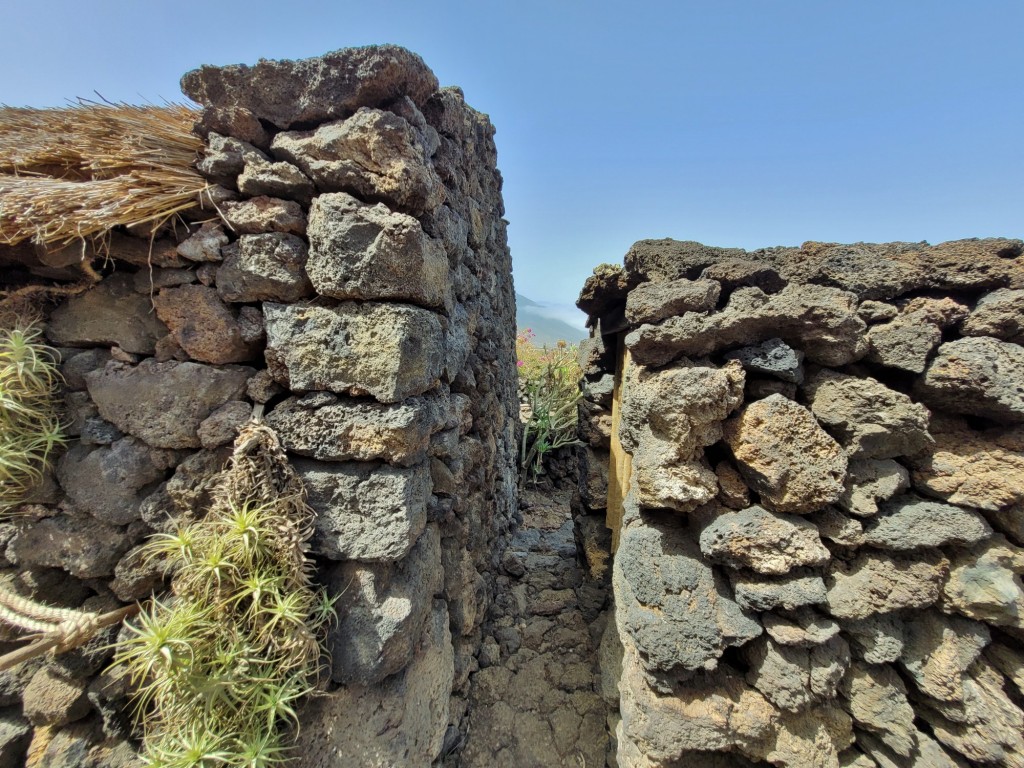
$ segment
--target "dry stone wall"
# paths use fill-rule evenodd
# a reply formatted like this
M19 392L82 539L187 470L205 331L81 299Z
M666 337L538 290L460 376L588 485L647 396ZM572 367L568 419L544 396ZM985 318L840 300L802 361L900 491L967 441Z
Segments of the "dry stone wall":
M667 240L637 242L621 267L601 266L583 289L579 305L591 315L592 337L580 351L586 377L581 423L582 453L580 492L590 514L604 514L609 449L616 442L631 461L613 565L615 617L602 644L603 677L618 681L617 764L622 768L775 765L787 768L1024 765L1024 382L1024 244L1018 240L988 239L929 244L843 245L814 243L749 252ZM616 374L621 380L621 398L613 404Z
M103 281L60 304L48 318L47 335L62 355L73 442L56 466L55 479L15 521L1 524L4 568L28 595L48 603L99 610L142 599L161 586L161 574L137 556L145 538L195 518L208 500L210 477L224 464L237 430L258 408L283 441L317 512L313 545L321 580L337 598L337 619L329 633L331 691L302 712L302 766L426 766L438 757L465 715L468 676L476 667L483 619L516 510L514 296L492 125L453 88L443 88L419 57L401 48L375 45L302 61L262 61L254 66L203 67L183 77L183 91L204 107L196 129L207 145L197 167L214 185L188 223L156 232L114 232ZM81 651L0 673L0 765L111 766L135 764L123 686L105 672L110 634ZM74 277L77 264L21 249L0 255L50 276Z

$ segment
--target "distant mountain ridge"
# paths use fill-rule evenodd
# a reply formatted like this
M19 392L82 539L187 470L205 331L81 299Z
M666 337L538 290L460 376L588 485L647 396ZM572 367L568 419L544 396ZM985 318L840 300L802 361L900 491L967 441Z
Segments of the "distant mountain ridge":
M574 344L587 337L587 332L557 317L559 309L546 307L516 292L516 310L517 328L521 331L528 328L534 332L534 343L539 346L551 346L562 340Z

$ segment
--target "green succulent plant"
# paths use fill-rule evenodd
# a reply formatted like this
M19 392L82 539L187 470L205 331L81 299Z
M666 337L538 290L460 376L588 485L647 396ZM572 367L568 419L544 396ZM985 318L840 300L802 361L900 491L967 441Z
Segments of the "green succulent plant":
M64 443L57 403L57 392L60 382L56 351L41 342L41 331L36 325L29 323L0 329L0 512L8 511L21 503L42 480L55 449Z
M128 627L115 655L115 666L122 668L134 686L144 744L143 761L152 768L217 768L224 766L263 768L287 761L289 736L297 730L299 702L315 690L326 657L321 642L334 612L332 601L313 582L313 564L307 555L313 513L305 503L302 486L289 466L273 430L255 422L241 430L230 465L217 480L214 502L205 517L175 532L155 535L145 545L148 562L160 562L172 575L170 595L152 601Z

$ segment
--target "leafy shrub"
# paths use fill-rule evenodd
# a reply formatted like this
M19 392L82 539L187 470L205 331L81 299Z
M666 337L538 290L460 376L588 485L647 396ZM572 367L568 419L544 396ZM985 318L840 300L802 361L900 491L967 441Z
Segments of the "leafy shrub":
M7 511L20 503L42 479L54 450L64 442L57 405L56 395L60 380L56 362L58 353L41 342L41 330L33 324L23 323L0 329L0 511Z
M128 636L120 645L114 662L125 669L135 687L144 736L144 762L153 768L211 768L225 766L260 768L287 760L287 732L298 728L297 702L314 691L322 665L322 634L334 611L330 599L312 584L313 562L306 556L313 514L304 501L302 485L290 467L274 432L256 422L245 427L236 442L231 463L218 479L214 501L206 517L172 534L157 534L146 544L146 555L173 571L171 594L162 600L154 599L128 630Z
M576 347L561 341L552 349L537 346L533 343L534 335L530 328L518 333L516 342L520 400L522 404L521 415L524 425L520 454L520 470L529 481L535 481L544 471L544 458L557 449L578 443L576 438L578 418L577 404L582 396L579 385L582 375L576 356Z

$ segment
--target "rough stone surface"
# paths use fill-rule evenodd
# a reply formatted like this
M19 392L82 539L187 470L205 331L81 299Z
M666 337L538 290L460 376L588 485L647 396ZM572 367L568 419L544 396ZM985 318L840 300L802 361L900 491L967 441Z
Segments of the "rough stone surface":
M859 517L869 517L878 513L879 501L885 501L910 488L910 478L908 470L894 460L873 460L857 459L849 461L847 478L842 495L838 499L837 504L846 511Z
M339 398L328 393L313 393L302 398L291 398L281 403L266 415L266 422L277 432L285 447L292 452L324 461L371 461L382 460L403 466L419 463L426 455L431 435L440 430L449 418L449 405L441 399L428 397L412 398L398 404L385 404L359 399Z
M634 454L634 479L639 505L650 508L669 508L686 513L714 499L718 489L717 479L707 462L700 458L703 448L721 439L723 419L742 402L743 371L736 362L722 367L685 362L659 371L639 369L633 372L623 406L620 436L626 449Z
M682 279L663 283L643 283L630 292L626 301L625 312L626 319L632 324L652 323L687 312L708 312L714 309L719 297L721 289L720 284L712 280L693 280Z
M861 663L854 663L840 685L840 689L847 704L847 709L858 726L877 734L881 741L895 753L904 757L910 757L917 745L914 712L907 698L907 689L901 678L890 666L871 666Z
M267 363L276 380L296 391L325 390L356 395L371 395L381 402L397 402L430 389L440 378L443 362L443 333L437 316L426 310L403 305L344 302L334 307L284 305L268 303L264 305L267 330Z
M950 298L939 299L917 298L906 303L900 310L899 315L887 323L873 326L868 333L869 351L866 359L891 368L917 373L923 372L932 353L942 340L943 329L961 321L967 314L967 307Z
M855 655L870 664L882 664L894 662L901 658L905 643L906 626L900 614L876 614L863 619L851 620L842 620L841 625L843 630L850 639Z
M842 547L853 548L862 546L866 541L864 533L864 527L860 521L846 515L835 506L828 506L823 509L809 515L808 519L818 530L822 539L829 541Z
M384 204L368 205L345 193L319 195L310 211L308 233L310 244L309 260L305 269L319 294L341 299L382 300L405 301L432 309L442 309L451 302L448 260L441 242L425 234L420 223L407 214L392 212Z
M962 701L952 703L934 702L935 708L921 707L919 711L922 717L931 727L937 740L948 748L977 763L1017 766L1024 763L1024 713L1005 694L1001 675L980 661L964 680L964 696Z
M828 591L827 603L829 612L837 618L860 619L876 614L906 608L924 608L938 601L943 576L948 564L941 556L930 552L915 553L915 559L894 558L878 553L861 554L849 562L833 560L826 573L825 580Z
M886 550L904 551L955 544L975 544L987 538L993 531L979 514L953 505L929 501L911 495L898 497L882 504L879 514L865 523L865 543Z
M840 628L836 622L808 608L794 610L789 618L768 612L761 617L767 633L775 643L785 646L812 647L826 643L838 635Z
M117 273L105 279L95 287L78 296L72 296L51 313L46 328L47 338L54 344L76 347L98 345L117 346L130 353L153 354L157 340L168 333L166 327L153 313L148 298L134 293L131 275Z
M1019 344L1024 344L1024 290L999 289L983 296L977 303L961 326L962 333L966 336L987 336Z
M111 362L104 369L91 372L85 376L89 393L102 416L124 432L139 438L151 446L161 448L198 448L202 444L198 435L199 424L217 407L240 396L253 369L234 366L219 368L188 362L173 362L157 363L148 359L136 366Z
M730 292L738 288L747 286L756 287L767 293L776 293L786 286L787 281L780 276L776 270L770 267L748 259L723 259L705 268L702 273L701 277L719 282L723 290Z
M668 674L714 668L725 647L742 644L762 633L762 628L733 601L724 578L705 563L695 543L675 524L667 519L664 523L632 526L622 531L613 566L613 579L616 597L616 619L621 635L629 637L647 671Z
M822 544L815 526L802 519L769 511L757 505L738 511L710 510L701 515L703 526L699 537L700 549L709 560L737 568L747 567L759 573L774 575L785 575L795 567L824 564L830 559L830 553Z
M224 249L225 258L216 275L217 291L224 300L231 302L246 302L265 301L294 302L312 294L313 288L305 271L308 255L308 248L302 239L294 235L282 233L241 235L235 245Z
M104 522L114 525L124 525L140 518L142 501L152 485L163 479L174 458L171 452L152 450L136 438L126 437L113 442L109 447L105 446L93 449L83 444L73 445L58 463L57 476L69 499L77 510L87 513Z
M417 216L434 209L442 202L443 192L440 180L417 133L409 122L392 112L363 107L348 119L324 124L312 131L284 132L276 135L271 145L274 155L297 165L314 181L321 192L348 192L366 200L378 200Z
M305 234L307 223L306 217L298 203L265 196L260 196L241 201L228 201L221 206L222 213L226 222L236 234L256 234L270 232L292 233L298 235Z
M31 738L31 726L15 712L8 710L0 714L0 768L19 768L24 765L25 753Z
M946 606L968 617L1000 626L1024 629L1024 586L1020 574L1024 573L1024 550L1010 544L1003 536L996 535L971 550L958 552L953 558L948 578L943 586L943 595Z
M33 676L23 694L24 715L34 726L60 726L82 718L89 713L91 707L86 695L84 684L55 673L51 667L44 667Z
M781 709L796 712L818 700L831 698L835 696L837 686L850 664L850 653L846 641L837 636L825 643L808 648L778 644L768 637L763 637L745 647L745 654L750 666L746 680L761 692L768 700Z
M445 729L449 719L450 694L454 677L454 660L447 611L443 601L434 600L421 636L416 640L414 657L404 671L373 685L351 684L326 696L314 698L302 716L303 728L300 742L303 765L313 768L332 768L342 763L377 768L405 765L430 765L442 750Z
M727 508L740 510L750 505L750 492L737 469L729 461L721 461L714 468L719 487L717 500Z
M743 609L755 611L769 611L777 609L791 610L804 606L825 603L827 594L825 584L821 577L807 572L792 573L784 577L764 577L735 572L729 574L733 588L735 600Z
M376 683L406 667L413 658L420 633L431 610L432 598L441 591L443 576L440 560L440 543L437 529L428 525L406 558L397 563L362 563L351 561L340 563L329 570L326 580L331 595L340 595L337 604L338 622L329 630L328 645L332 658L332 678L338 683L368 685Z
M203 448L210 450L233 443L240 430L252 417L252 407L247 403L240 401L231 401L214 410L199 426L197 433Z
M205 152L196 165L196 169L208 179L227 188L235 189L237 176L242 172L248 159L260 159L265 161L269 159L265 153L243 139L211 130L207 135ZM208 259L199 258L198 261L211 260L216 261L220 258ZM228 240L225 238L221 244L225 244Z
M796 384L802 383L804 375L802 364L803 352L795 350L780 339L774 337L759 344L729 351L724 354L725 359L738 359L746 370L751 372L770 375L782 380Z
M430 475L425 463L408 469L375 465L370 463L324 463L300 459L293 463L308 492L307 501L316 513L313 548L316 553L334 559L380 562L396 561L405 557L423 530L427 517L427 504L431 490Z
M300 60L262 60L255 65L205 66L187 73L182 79L182 91L188 97L204 106L225 109L242 108L280 128L344 117L356 111L359 107L383 105L405 95L419 106L438 88L437 79L419 56L398 46L380 45L337 50L319 57Z
M956 616L946 616L936 611L928 611L916 615L912 630L905 633L905 643L900 662L921 692L935 699L946 701L962 701L964 696L963 683L968 670L978 658L990 639L989 630L984 625Z
M72 575L81 578L111 577L116 563L132 544L124 529L106 524L90 518L77 518L59 516L36 521L19 531L7 546L6 557L11 561L22 566L41 566L62 568Z
M957 504L993 512L1024 502L1024 427L975 430L961 419L944 418L935 421L931 429L936 444L930 452L909 458L914 486L921 492Z
M817 419L853 458L882 459L916 453L928 447L932 442L928 429L929 413L927 409L911 400L908 396L889 388L872 378L860 378L822 369L809 378L806 389L811 411Z
M937 355L917 383L915 391L927 405L955 413L980 416L1002 423L1024 423L1024 394L1019 383L1024 379L1024 347L988 337L972 337L944 343L940 347Z
M803 350L810 361L824 365L841 365L860 359L868 351L864 333L866 326L856 313L856 297L852 294L823 286L789 284L777 294L769 295L757 288L740 288L732 294L725 308L706 316L694 313L668 319L657 325L644 325L627 335L626 343L636 361L641 364L654 366L663 365L682 355L699 356L737 345L779 337L792 346Z
M581 499L586 506L592 510L606 509L608 490L608 472L610 458L608 452L584 447L578 455L578 462L580 473L580 482L579 486Z
M244 195L252 197L259 196L268 196L292 200L308 206L316 191L312 182L300 169L288 162L271 162L259 157L251 157L246 160L244 168L237 180L238 189Z
M212 222L206 222L194 233L177 247L178 254L193 262L218 262L222 260L221 248L228 243L229 239L220 224Z
M196 361L215 364L237 363L252 360L256 353L254 345L242 339L242 330L237 317L223 302L214 288L198 285L184 285L177 287L164 289L153 300L158 317L168 326L177 344Z
M739 470L753 490L759 493L764 506L777 511L798 513L807 512L837 501L842 492L847 466L846 455L837 443L821 429L809 411L780 395L774 395L743 407L737 417L725 423L724 436L736 459Z
M677 765L686 753L693 751L732 750L752 752L759 746L772 743L780 717L778 711L759 691L744 684L742 675L731 669L700 676L673 695L660 695L646 685L636 652L627 645L620 684L622 690L620 705L622 720L619 737L635 744L638 752L651 762L638 764L648 766Z

